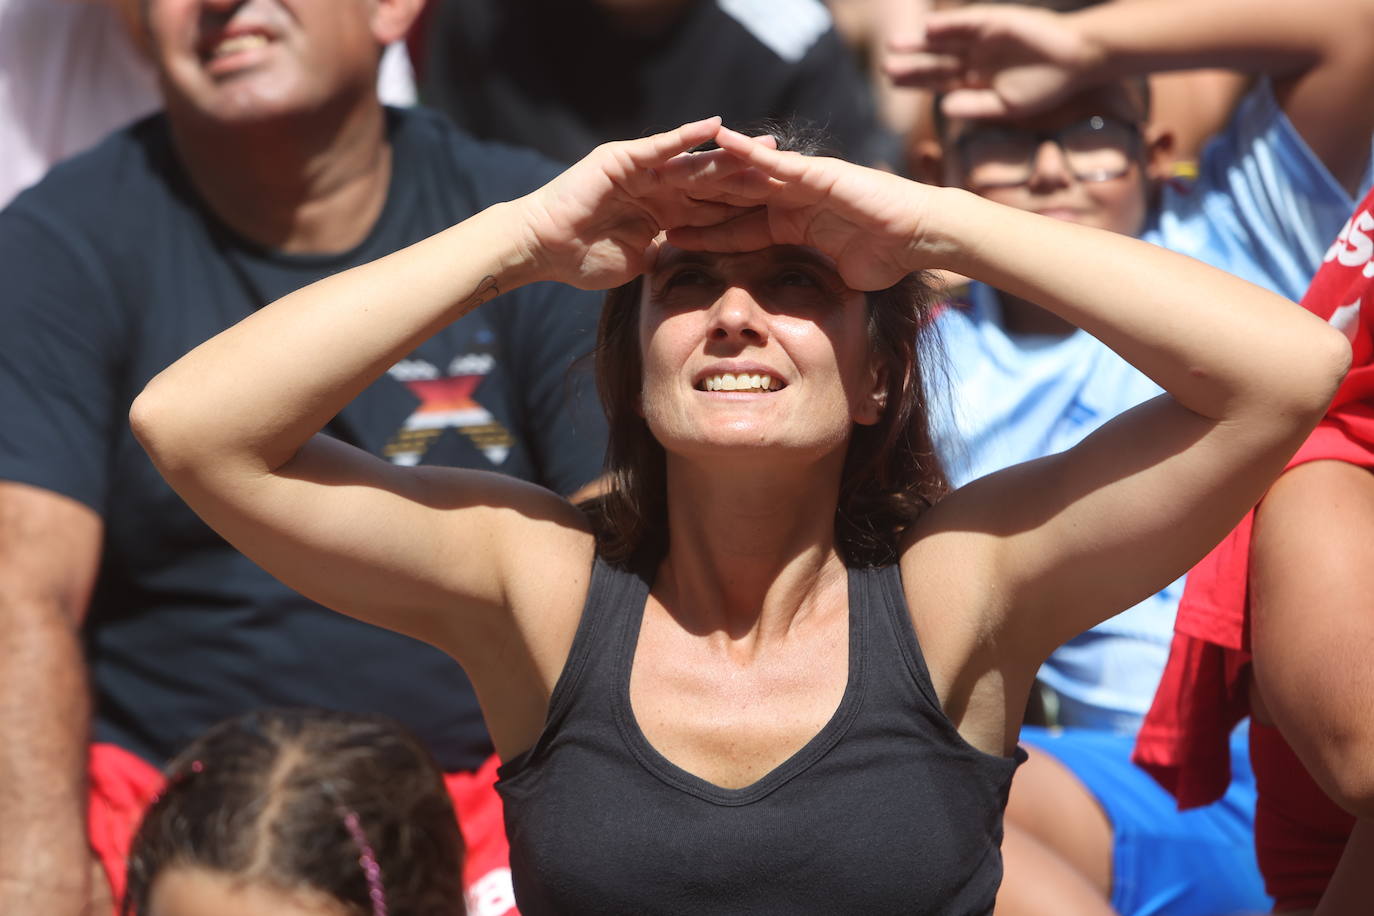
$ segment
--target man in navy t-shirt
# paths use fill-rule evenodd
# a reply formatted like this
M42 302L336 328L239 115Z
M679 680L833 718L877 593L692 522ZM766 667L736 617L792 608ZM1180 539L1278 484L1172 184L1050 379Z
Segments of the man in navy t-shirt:
M60 915L83 910L104 879L92 880L91 845L110 799L93 801L86 831L88 759L157 765L214 721L263 704L311 705L389 714L417 732L451 773L476 769L491 752L472 689L452 659L427 646L322 609L282 586L205 527L162 481L128 431L128 405L147 380L187 350L274 299L328 274L373 260L544 182L553 169L533 154L479 144L430 114L383 109L375 95L380 48L405 34L421 0L250 0L218 3L150 0L145 9L166 110L113 135L97 148L60 166L0 214L0 417L0 823L0 912ZM367 389L329 425L332 435L402 464L439 463L504 472L570 493L599 473L605 430L584 372L569 372L575 358L590 349L599 298L547 285L518 291L448 327Z

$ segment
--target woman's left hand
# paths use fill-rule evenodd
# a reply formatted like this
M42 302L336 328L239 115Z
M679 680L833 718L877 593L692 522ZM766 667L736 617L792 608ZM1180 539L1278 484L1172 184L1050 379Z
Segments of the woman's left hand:
M777 151L772 144L721 127L714 137L724 152L678 158L663 170L664 180L682 186L692 197L753 208L721 223L670 228L668 242L683 249L721 251L752 251L775 245L800 245L813 247L833 259L844 282L855 290L886 289L911 272L932 265L930 255L921 249L930 188L898 176L839 160Z

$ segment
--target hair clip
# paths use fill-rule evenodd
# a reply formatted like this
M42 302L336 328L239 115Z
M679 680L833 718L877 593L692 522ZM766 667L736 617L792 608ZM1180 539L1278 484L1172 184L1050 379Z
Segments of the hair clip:
M192 776L204 773L205 765L201 759L194 759L186 769L181 770L168 779L160 789L154 793L149 803L150 806L159 803L171 789L180 785Z
M340 807L340 812L346 828L360 852L358 862L366 878L373 916L388 916L388 912L382 880L381 870L372 847L367 840L356 811Z

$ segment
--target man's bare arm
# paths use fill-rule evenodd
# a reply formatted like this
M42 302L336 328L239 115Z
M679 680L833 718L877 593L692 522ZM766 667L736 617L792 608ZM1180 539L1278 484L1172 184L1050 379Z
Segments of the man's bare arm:
M86 912L91 893L91 856L85 830L86 768L90 706L80 630L99 562L103 524L89 507L45 490L0 481L0 671L5 674L0 696L0 831L0 913L76 914Z

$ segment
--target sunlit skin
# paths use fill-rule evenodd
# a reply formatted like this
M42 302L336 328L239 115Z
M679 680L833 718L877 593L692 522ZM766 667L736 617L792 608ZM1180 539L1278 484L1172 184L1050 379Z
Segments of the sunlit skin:
M347 916L352 911L336 900L320 892L305 888L283 891L252 880L196 867L171 867L164 870L153 883L150 894L147 916Z
M844 284L830 259L811 248L784 245L742 254L688 252L665 246L646 275L639 320L644 385L640 403L648 425L666 451L672 540L706 544L725 532L735 562L767 555L813 586L797 614L762 625L760 639L722 613L732 603L718 583L753 579L745 567L707 568L691 550L674 551L663 561L646 605L630 681L631 706L640 729L671 761L717 784L738 788L759 778L821 730L839 703L847 679L847 606L844 568L827 547L833 504L854 423L874 424L880 415L878 379L870 356L866 296ZM703 382L722 373L771 375L777 390L709 391ZM703 617L683 625L687 608L708 609L707 638L701 638ZM750 588L754 620L766 600ZM801 487L807 500L791 498Z
M1025 184L1015 187L981 189L971 183L953 151L955 140L973 125L966 120L952 119L945 129L945 159L947 183L965 188L1004 205L1068 221L1133 236L1139 235L1146 226L1155 183L1166 176L1170 137L1148 127L1139 91L1120 82L1080 93L1045 113L1002 121L1007 125L1038 131L1052 130L1098 115L1111 116L1140 126L1146 142L1141 156L1123 177L1087 183L1073 176L1061 150L1052 141L1042 143L1034 159L1032 176Z
M645 370L641 407L650 428L671 456L707 460L722 448L731 449L731 465L750 461L750 451L774 470L791 455L808 464L828 456L842 455L854 422L873 423L878 419L877 382L869 357L865 295L846 287L827 258L808 248L780 246L756 253L721 255L665 247L644 285L640 331ZM770 391L704 391L705 377L726 373L769 374L782 388Z
M363 239L382 210L390 180L391 149L386 140L386 118L374 87L382 48L403 36L419 10L421 0L146 0L150 55L156 69L177 157L204 203L225 224L246 239L286 252L336 252L350 249Z
M366 16L343 15L338 0L149 0L147 16L153 55L159 67L167 108L221 122L251 123L289 116L366 96L375 78L372 63L380 52ZM234 51L225 39L247 39ZM340 86L354 85L359 92L340 92ZM347 3L360 3L364 0L342 0Z

